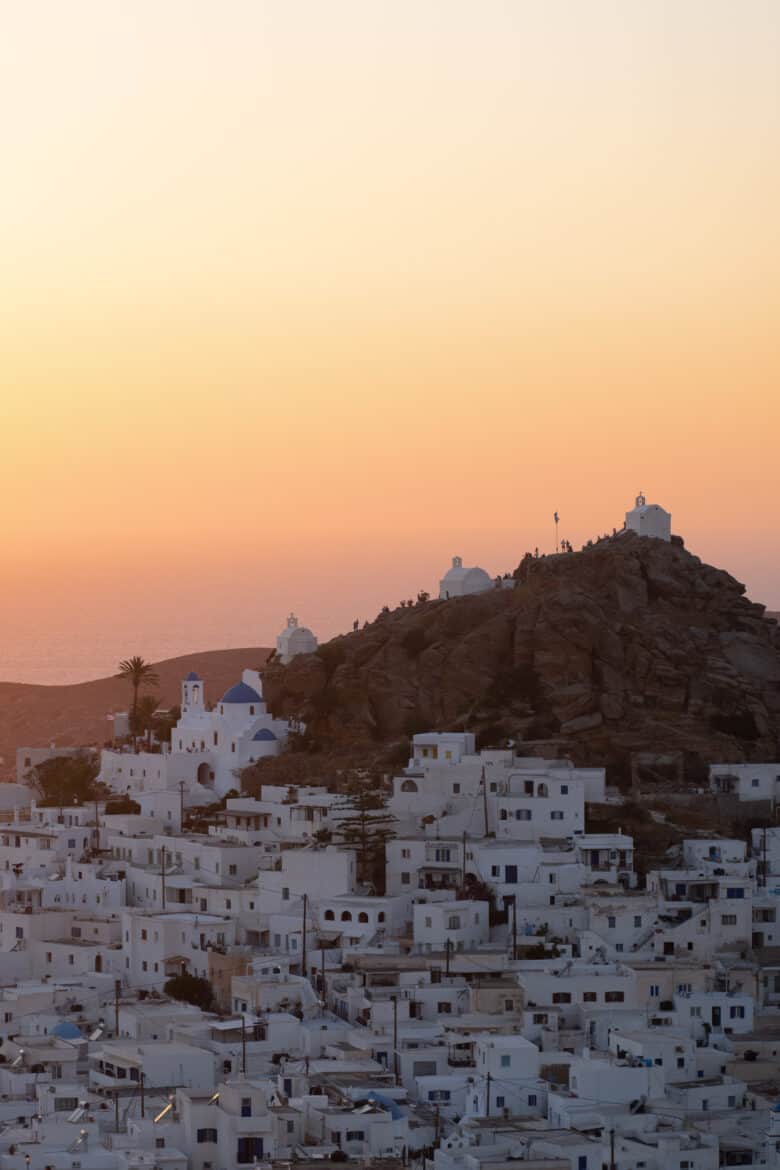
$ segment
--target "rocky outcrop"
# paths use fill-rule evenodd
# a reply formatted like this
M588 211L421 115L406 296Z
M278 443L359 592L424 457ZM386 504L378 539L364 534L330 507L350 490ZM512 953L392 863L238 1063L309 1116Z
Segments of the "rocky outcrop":
M631 751L681 750L700 761L777 758L780 729L780 640L777 623L746 597L744 586L724 571L702 563L677 541L670 544L628 533L575 553L546 558L526 558L515 573L515 587L447 601L431 601L383 614L359 631L334 640L285 667L272 663L265 671L266 694L276 714L303 718L311 743L390 743L421 729L466 728L479 732L484 743L513 738L547 750L564 750L579 761L624 763Z

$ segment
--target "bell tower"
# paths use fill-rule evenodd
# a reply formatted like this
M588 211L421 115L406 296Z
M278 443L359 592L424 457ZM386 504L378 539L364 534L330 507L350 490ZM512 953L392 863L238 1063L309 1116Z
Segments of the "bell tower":
M204 686L202 681L195 671L190 671L182 683L182 698L181 705L182 715L205 710L204 699Z

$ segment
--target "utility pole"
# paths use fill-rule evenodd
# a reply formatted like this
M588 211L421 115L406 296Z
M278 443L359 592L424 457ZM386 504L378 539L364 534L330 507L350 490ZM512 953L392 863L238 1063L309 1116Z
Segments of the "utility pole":
M764 826L762 833L762 855L761 870L762 876L760 884L765 889L767 885L767 830Z
M556 509L554 513L555 533L555 552L558 553L559 551L559 541L558 537L559 527L559 515Z
M115 1017L115 1038L118 1038L120 1029L119 1024L120 997L122 984L120 979L116 979L114 983L114 995Z
M320 941L321 953L321 996L324 1003L326 996L326 991L325 958L325 950L321 939Z
M482 784L483 804L484 826L484 836L487 837L489 833L488 808L487 787L485 769L483 765L482 772Z
M393 1010L393 1042L394 1074L396 1086L399 1082L399 1066L398 1043L398 1005L397 996L392 996Z
M611 1128L609 1132L610 1140L610 1170L615 1170L614 1142L614 1138L615 1134L614 1128Z
M162 910L166 910L166 893L165 884L166 872L165 868L166 852L166 848L164 844L161 848L161 881L162 903Z
M513 960L517 960L517 898L515 894L512 903L512 956Z
M184 799L185 783L183 779L178 784L180 796L180 831L183 832L184 824Z
M246 1023L244 1013L241 1016L241 1037L242 1059L241 1071L244 1076L246 1076Z
M302 930L302 975L306 979L307 969L307 918L308 894L304 892L303 897Z
M95 850L98 851L100 846L100 835L99 812L98 798L96 794L94 798L95 820Z
M490 1119L491 1113L491 1073L488 1071L486 1075L486 1118Z
M452 942L450 938L448 937L445 942L445 973L446 977L450 977L450 961Z
M115 1089L113 1094L114 1098L115 1116L115 1133L120 1133L119 1107L119 1093L118 1089Z
M467 840L467 833L465 828L462 835L462 886L465 887L466 879L466 862Z
M140 1073L140 1113L141 1119L145 1119L145 1080L143 1070Z
M435 1146L439 1147L438 1146L439 1142L440 1130L440 1106L437 1102L435 1113Z

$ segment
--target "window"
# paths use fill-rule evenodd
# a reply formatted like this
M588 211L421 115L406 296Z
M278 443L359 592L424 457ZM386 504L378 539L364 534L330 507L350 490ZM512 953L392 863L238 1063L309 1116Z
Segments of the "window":
M282 888L282 900L290 900L290 892L289 888Z
M651 984L649 990L649 996L652 998L658 998L660 995L660 985Z
M401 848L401 859L409 859L411 855L411 850L408 848Z
M452 1004L448 1001L442 1001L437 1004L437 1014L451 1014L452 1010Z
M641 928L642 924L642 917L639 915L635 915L633 920L634 928Z
M439 862L450 862L451 853L449 848L441 848L435 850L435 860Z
M507 1068L511 1067L511 1055L507 1054L502 1054L500 1062L502 1068Z
M461 788L460 784L458 783L453 783L453 794L460 794Z
M242 1117L252 1117L252 1102L251 1097L247 1098L241 1098L241 1103L240 1108Z
M745 890L741 887L727 887L726 892L726 897L729 899L744 899Z
M759 783L760 783L758 778L752 778L751 782L751 786L755 788L759 787Z
M529 1107L535 1107L537 1104L537 1094L529 1094L527 1099Z
M496 1107L503 1108L505 1103L505 1098L502 1094L496 1097Z
M608 916L607 922L608 928L613 929L616 927L616 916Z
M553 992L552 999L553 1004L571 1004L571 994L567 992Z
M237 865L232 863L229 867L229 876L237 876Z
M325 921L335 921L335 912L331 909L326 909L323 916Z
M449 930L459 930L461 927L461 920L459 915L450 915L448 919L447 928Z
M745 1008L741 1005L732 1005L730 1007L729 1014L731 1019L745 1019Z
M514 1012L514 1000L510 999L506 999L504 1005L504 1010L508 1012Z
M565 795L568 794L569 790L568 784L561 784L560 789L561 794Z
M348 910L344 910L341 914L341 922L352 922L352 913Z
M54 1108L55 1112L71 1112L77 1108L78 1108L78 1097L62 1097L55 1097Z
M578 1170L587 1170L587 1155L580 1155L578 1158Z
M410 884L410 872L403 872L401 875L401 884Z
M515 812L515 819L518 821L530 821L532 818L532 811L529 809L517 809Z
M563 811L559 810L552 810L550 813L550 820L564 820L564 815Z
M721 916L721 924L724 926L735 926L738 920L736 914L725 914Z
M424 921L426 930L432 928L432 919L430 916L426 916Z
M585 991L583 994L583 1002L597 1002L597 993L593 991Z
M609 1003L624 1002L624 991L614 991L606 991L604 997L605 1003Z
M363 1141L365 1137L364 1131L350 1131L346 1131L345 1138L347 1142L352 1142Z

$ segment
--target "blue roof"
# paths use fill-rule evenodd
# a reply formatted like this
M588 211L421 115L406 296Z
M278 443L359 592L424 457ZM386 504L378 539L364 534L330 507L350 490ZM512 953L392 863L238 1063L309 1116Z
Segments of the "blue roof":
M247 704L261 702L261 697L254 689L243 682L239 682L228 690L221 699L221 703L240 704Z
M81 1039L81 1031L72 1021L65 1020L56 1024L51 1031L51 1035L64 1039Z
M186 675L185 681L200 681L200 677L193 669Z
M276 741L277 738L273 732L267 728L263 728L258 730L253 737L253 741Z

